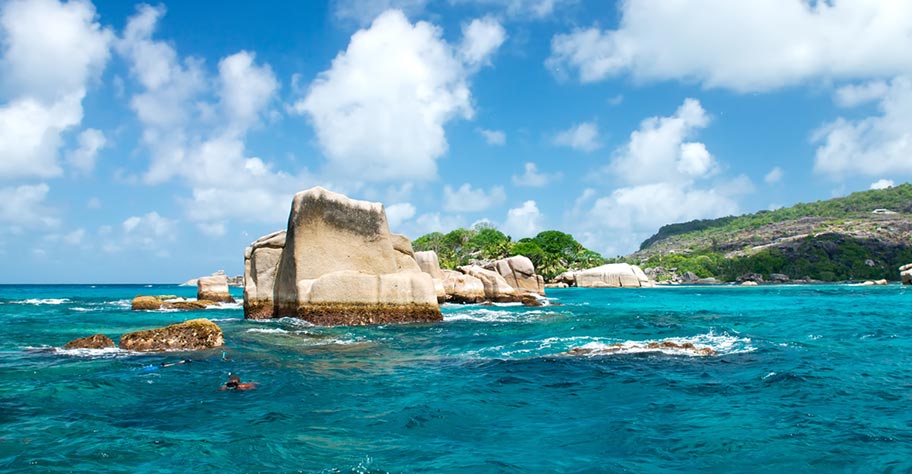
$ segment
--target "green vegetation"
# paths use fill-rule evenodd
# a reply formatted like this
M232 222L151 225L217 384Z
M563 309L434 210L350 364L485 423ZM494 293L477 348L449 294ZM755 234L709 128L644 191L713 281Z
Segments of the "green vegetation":
M474 260L494 260L516 255L527 256L534 264L537 272L546 279L550 279L565 271L588 268L602 264L604 260L598 253L587 249L574 239L572 235L553 230L544 231L532 238L525 238L515 241L492 226L482 224L471 229L459 228L446 234L435 232L420 237L412 242L415 251L434 250L437 254L443 268L453 268L468 264Z
M701 237L709 239L717 235L748 229L755 229L765 225L807 218L816 218L841 219L870 214L874 209L884 209L902 214L912 214L912 184L908 183L882 190L873 190L853 193L846 197L810 203L800 203L794 206L771 211L764 211L736 217L732 216L709 220L699 220L662 226L659 231L641 244L640 250L647 250L660 241L679 236L693 240Z
M641 244L639 252L622 260L646 267L661 267L680 275L690 271L701 278L713 277L726 281L732 281L743 275L751 273L760 274L767 278L773 273L785 274L792 279L808 279L832 281L880 279L896 280L898 276L897 266L912 262L912 241L908 238L912 225L912 184L904 184L892 188L853 193L847 197L798 205L788 208L740 216L667 225ZM874 213L878 208L891 211L887 213Z

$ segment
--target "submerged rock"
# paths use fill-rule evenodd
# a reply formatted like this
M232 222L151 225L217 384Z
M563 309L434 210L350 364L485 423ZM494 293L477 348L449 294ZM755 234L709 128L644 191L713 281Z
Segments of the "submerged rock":
M219 303L211 300L183 300L173 295L150 296L138 295L132 300L131 309L135 311L142 310L155 310L166 309L189 310L199 310L206 309L210 307L219 306Z
M101 334L96 334L91 336L81 338L68 342L64 347L64 349L99 349L112 348L116 347L114 341L105 335Z
M293 201L283 246L269 258L279 257L273 278L260 271L261 261L255 248L251 248L250 268L245 265L248 297L253 289L256 294L249 305L245 303L245 318L279 317L298 317L321 325L351 325L442 320L434 284L430 275L421 272L407 237L390 233L382 204L355 200L317 187L296 194ZM269 310L269 283L273 283L272 294L272 311Z
M223 273L199 278L197 284L197 300L206 300L218 302L226 302L233 303L235 300L230 296L227 277Z
M119 345L121 349L143 352L177 351L188 350L200 350L218 347L224 345L223 333L220 327L208 319L196 319L160 328L147 330L143 330L125 334L121 337Z
M670 351L683 353L698 356L710 356L718 354L713 348L706 346L698 347L689 342L679 343L668 341L660 341L662 342L635 343L620 343L610 344L592 343L581 347L573 348L564 354L574 356L591 356L608 355L622 353L650 351Z

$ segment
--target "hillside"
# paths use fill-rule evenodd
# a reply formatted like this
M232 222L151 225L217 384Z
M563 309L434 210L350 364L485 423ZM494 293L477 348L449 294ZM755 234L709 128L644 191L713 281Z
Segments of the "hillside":
M640 250L625 259L637 262L646 267L659 267L656 277L665 280L690 271L700 277L712 277L730 281L749 273L761 274L769 280L770 274L783 274L793 279L809 279L833 281L885 278L889 280L898 280L897 266L912 261L912 183L886 189L858 192L842 198L800 204L787 208L739 216L666 225L641 245Z

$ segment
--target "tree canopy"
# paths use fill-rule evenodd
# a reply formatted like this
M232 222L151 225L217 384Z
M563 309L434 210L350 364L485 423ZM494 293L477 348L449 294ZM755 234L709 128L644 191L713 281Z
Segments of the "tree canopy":
M517 241L488 224L481 224L469 229L461 228L453 230L446 234L435 232L422 236L412 242L415 251L434 250L437 254L443 268L452 268L482 260L494 260L522 254L532 261L538 273L548 279L553 278L564 271L584 269L599 265L605 261L600 254L586 248L574 239L572 235L554 230L544 231L532 238L524 238Z

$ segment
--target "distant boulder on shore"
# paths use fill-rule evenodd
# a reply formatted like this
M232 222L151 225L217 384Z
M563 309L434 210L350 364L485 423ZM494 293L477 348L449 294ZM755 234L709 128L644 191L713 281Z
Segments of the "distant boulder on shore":
M625 263L618 263L604 265L585 270L565 273L558 276L556 282L563 283L582 288L648 288L654 286L654 282L638 266Z
M901 277L902 284L907 285L912 285L912 264L902 265L899 269Z
M199 278L197 284L197 300L203 300L233 303L235 300L230 296L227 278L223 273L219 275L213 275Z

